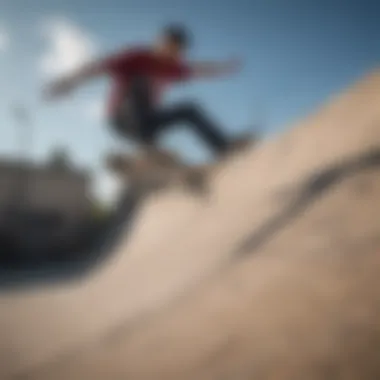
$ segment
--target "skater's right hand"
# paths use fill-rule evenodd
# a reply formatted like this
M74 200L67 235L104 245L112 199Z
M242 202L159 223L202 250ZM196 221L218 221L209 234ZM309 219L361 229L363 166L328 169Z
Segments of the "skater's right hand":
M48 100L55 99L55 98L67 95L76 87L76 82L74 78L66 77L61 79L60 79L53 82L46 86L44 90L44 95L43 93L44 98Z

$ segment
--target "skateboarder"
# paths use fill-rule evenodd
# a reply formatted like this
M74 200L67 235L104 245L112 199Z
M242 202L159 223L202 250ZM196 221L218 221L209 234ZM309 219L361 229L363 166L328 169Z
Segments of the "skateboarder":
M245 143L246 139L237 139L232 142L227 139L222 130L208 117L200 106L192 102L185 101L169 106L162 106L159 101L163 91L168 85L192 79L218 77L236 73L240 68L240 62L233 60L223 62L193 63L186 62L184 56L190 44L190 36L184 27L177 25L169 25L162 30L156 43L151 46L146 46L130 48L96 62L87 65L71 75L58 80L49 85L46 90L47 98L52 98L67 94L75 88L89 80L102 75L108 75L112 81L112 90L109 102L108 111L109 120L113 129L120 137L130 139L147 148L157 149L157 139L161 132L171 127L184 123L188 124L206 143L217 155L222 155L228 152L231 148L240 146Z

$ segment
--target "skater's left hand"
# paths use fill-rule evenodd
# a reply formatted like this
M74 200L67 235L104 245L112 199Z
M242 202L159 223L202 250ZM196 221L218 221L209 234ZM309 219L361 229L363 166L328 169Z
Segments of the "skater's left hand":
M73 91L76 86L76 82L75 78L71 77L66 77L55 81L49 84L44 90L44 94L43 94L45 99L50 100L67 95L72 91Z

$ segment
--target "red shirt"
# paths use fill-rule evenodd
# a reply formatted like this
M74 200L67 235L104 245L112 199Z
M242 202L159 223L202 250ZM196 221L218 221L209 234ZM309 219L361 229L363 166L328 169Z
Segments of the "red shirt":
M173 82L186 80L190 77L191 71L189 67L183 62L176 60L161 58L148 49L139 48L139 49L126 50L105 60L102 64L104 69L112 77L112 86L108 109L111 114L120 106L128 92L128 87L131 77L138 75L142 75L152 79L154 96L157 101L165 86Z

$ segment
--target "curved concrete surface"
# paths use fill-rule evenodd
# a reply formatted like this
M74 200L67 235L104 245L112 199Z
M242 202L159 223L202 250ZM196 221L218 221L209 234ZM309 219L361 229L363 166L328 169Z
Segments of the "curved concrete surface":
M212 200L207 204L174 192L152 200L143 213L132 242L121 246L110 260L84 281L57 288L32 290L28 293L7 293L0 296L1 361L1 378L50 379L306 379L372 379L380 376L380 366L377 361L379 346L380 289L379 285L380 253L380 74L374 72L341 96L328 100L326 106L279 138L267 141L255 150L229 163L215 179Z

